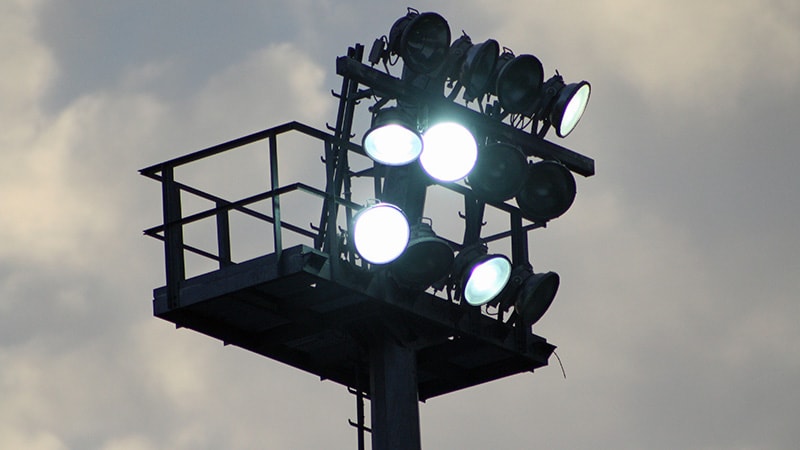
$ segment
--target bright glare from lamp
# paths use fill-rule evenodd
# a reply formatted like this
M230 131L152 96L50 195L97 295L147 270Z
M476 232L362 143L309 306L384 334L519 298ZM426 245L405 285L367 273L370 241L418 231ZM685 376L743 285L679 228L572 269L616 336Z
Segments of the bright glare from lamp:
M393 166L399 166L407 164L417 159L422 151L423 143L419 135L415 132L404 126L397 124L387 124L385 125L371 129L364 138L363 146L365 151L371 159L383 164Z
M583 114L588 103L591 89L589 83L583 83L576 91L569 100L562 116L560 124L556 133L561 137L566 137L575 128Z
M454 122L444 122L434 125L423 133L423 148L420 157L420 162L427 173L438 181L447 182L452 182L466 177L474 166L477 158L477 144L474 137L466 127Z
M397 207L388 203L378 203L363 210L357 214L354 220L353 238L356 249L363 259L373 264L386 264L398 258L403 252L408 244L410 232L409 225L404 213Z
M489 302L495 298L504 288L510 279L511 271L511 265L508 259L501 256L493 256L476 264L472 269L464 288L464 298L471 306L480 306Z

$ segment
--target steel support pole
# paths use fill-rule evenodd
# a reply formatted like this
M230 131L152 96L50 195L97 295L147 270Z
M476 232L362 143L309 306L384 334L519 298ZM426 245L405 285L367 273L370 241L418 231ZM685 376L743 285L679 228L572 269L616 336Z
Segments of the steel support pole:
M372 450L421 450L419 407L417 387L417 364L415 351L384 335L372 341L370 351L371 405Z

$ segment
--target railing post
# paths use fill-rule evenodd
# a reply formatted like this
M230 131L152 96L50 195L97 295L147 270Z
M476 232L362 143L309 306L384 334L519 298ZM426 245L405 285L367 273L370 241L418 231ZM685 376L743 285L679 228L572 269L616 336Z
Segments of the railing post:
M274 222L273 227L274 249L277 258L280 259L282 251L282 229L280 209L280 200L278 194L271 197L272 205L272 210ZM272 191L276 191L279 187L278 170L277 143L277 138L275 134L269 136L270 182Z
M221 268L232 265L232 258L230 234L229 211L226 207L227 203L218 201L216 204L217 209L219 210L216 215L217 239L219 263L219 267Z
M162 169L162 197L164 228L165 269L166 275L167 300L170 308L175 308L179 306L179 298L180 286L185 278L185 264L183 250L183 233L181 221L182 217L181 206L181 194L180 189L174 181L174 169L170 165Z

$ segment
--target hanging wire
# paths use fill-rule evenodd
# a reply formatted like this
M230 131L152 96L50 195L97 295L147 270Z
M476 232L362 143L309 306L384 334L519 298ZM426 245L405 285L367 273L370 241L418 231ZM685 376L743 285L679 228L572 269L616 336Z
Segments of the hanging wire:
M562 374L565 380L567 378L566 375L564 367L560 358L555 350L554 349L553 353L556 357L558 361L561 368Z

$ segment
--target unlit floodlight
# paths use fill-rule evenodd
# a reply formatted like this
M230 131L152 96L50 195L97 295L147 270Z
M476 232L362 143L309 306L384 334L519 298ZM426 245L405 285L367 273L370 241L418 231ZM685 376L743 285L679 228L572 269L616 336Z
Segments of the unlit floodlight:
M564 166L558 162L545 160L528 165L527 179L522 189L516 196L517 203L524 217L530 220L538 222L545 222L560 216L567 211L572 204L576 195L576 185L572 173Z
M532 267L528 264L514 267L507 289L499 296L498 301L500 310L507 311L512 306L524 325L530 326L536 323L546 312L555 298L560 282L560 277L556 272L534 273Z
M449 26L446 20L438 14L431 12L421 13L410 8L408 14L395 22L391 29L389 37L389 48L390 52L401 56L407 68L419 74L427 74L438 68L444 60L449 49L451 36Z
M511 53L506 52L501 57L498 67L494 89L502 108L508 113L522 113L530 109L539 96L543 83L543 67L539 59L532 55L526 54L514 57Z
M391 264L390 271L392 276L399 285L411 289L423 290L450 274L454 259L454 252L452 248L446 241L435 234L430 223L423 220L411 228L411 237L406 249L400 257Z
M469 184L473 192L481 199L488 202L502 202L515 196L524 185L528 171L526 157L519 148L503 143L496 143L480 147L475 166L468 176Z

